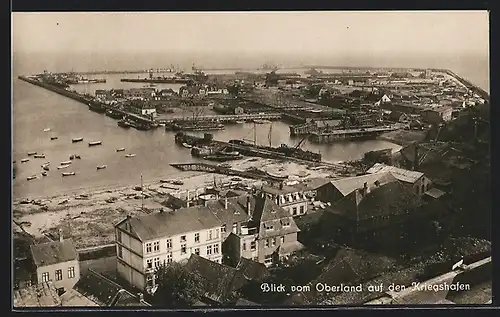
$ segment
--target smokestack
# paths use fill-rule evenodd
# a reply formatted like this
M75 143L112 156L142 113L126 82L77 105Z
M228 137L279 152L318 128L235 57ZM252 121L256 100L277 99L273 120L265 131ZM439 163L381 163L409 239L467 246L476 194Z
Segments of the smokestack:
M250 196L248 196L247 199L246 210L247 208L247 212L250 216L251 211L251 207Z
M368 182L365 182L363 188L363 196L365 196L366 195L368 190L367 183Z
M63 230L61 229L58 230L59 234L59 238L60 242L63 242L64 238L63 237Z
M224 208L227 209L228 207L228 201L227 197L225 197L224 202Z

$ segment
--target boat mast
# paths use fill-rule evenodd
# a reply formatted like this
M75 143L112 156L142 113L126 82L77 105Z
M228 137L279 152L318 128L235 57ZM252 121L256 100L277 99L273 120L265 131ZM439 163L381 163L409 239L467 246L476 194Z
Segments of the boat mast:
M254 134L254 144L256 147L256 124L254 121L254 128L253 126Z
M268 136L269 143L269 147L272 147L272 124L271 122Z
M144 199L143 184L143 176L141 172L141 211L144 211Z

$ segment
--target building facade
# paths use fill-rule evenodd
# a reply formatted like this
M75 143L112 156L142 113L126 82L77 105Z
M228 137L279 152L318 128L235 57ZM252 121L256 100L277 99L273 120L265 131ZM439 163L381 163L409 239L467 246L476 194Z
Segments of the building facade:
M34 245L30 246L31 255L36 271L36 282L41 283L52 282L60 295L74 286L80 278L79 256L71 240L62 240Z
M290 215L294 216L300 216L306 214L308 206L309 201L307 196L302 192L296 188L283 185L279 187L267 186L263 186L262 191L279 206L288 211Z
M453 108L448 106L440 106L429 109L424 110L421 115L424 121L429 123L436 124L449 121L452 119Z
M142 217L128 217L115 225L118 266L118 272L120 276L139 289L149 289L155 285L155 279L154 272L160 265L172 262L186 262L192 253L216 262L222 263L221 225L219 220L202 206L185 208L175 212L161 212Z

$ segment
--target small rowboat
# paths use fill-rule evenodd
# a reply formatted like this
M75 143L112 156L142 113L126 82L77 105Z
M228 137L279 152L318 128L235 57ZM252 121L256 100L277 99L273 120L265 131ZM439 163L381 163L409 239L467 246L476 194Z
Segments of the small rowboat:
M47 172L42 172L42 176L47 176L48 175Z
M95 141L93 142L89 142L88 145L91 146L101 145L102 143L102 141Z
M33 158L45 158L45 154L37 154L33 156L35 157Z
M61 165L67 165L71 164L71 161L64 161L59 164Z
M49 132L52 130L50 128L46 128L42 131L45 132Z
M46 165L42 167L45 171L49 171L50 169L50 167Z
M125 157L130 158L134 157L137 155L135 154L126 154Z
M106 165L99 165L101 166L97 166L97 170L104 169L108 166Z
M52 135L51 140L55 140L59 138L57 136L53 136Z
M38 153L34 151L32 152L28 152L28 156L32 156L37 154Z
M44 163L43 163L42 167L47 165L51 165L49 164L52 162L48 161Z
M125 148L120 148L115 151L119 152L125 151Z
M62 176L72 176L76 174L75 172L64 172L63 171Z
M23 159L22 158L21 163L29 162L28 161L30 160L27 158Z
M27 177L27 180L32 180L38 178L34 175L32 176Z
M78 137L80 138L73 138L72 141L74 143L83 141L83 137Z
M62 169L70 167L70 165L60 165L62 166L58 166L57 169Z

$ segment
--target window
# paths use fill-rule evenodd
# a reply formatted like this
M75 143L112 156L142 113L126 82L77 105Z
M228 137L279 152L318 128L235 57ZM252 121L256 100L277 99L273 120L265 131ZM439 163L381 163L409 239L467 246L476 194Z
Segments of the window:
M264 225L266 230L273 230L274 228L274 226L272 225L266 224Z
M250 246L250 250L256 250L256 242L255 241L251 241Z
M199 233L195 233L194 238L195 243L199 243L200 241L200 235Z
M168 249L172 249L172 239L167 239L166 242L166 248Z
M153 266L154 268L158 268L160 265L160 259L161 258L157 257L153 259Z
M265 242L265 247L268 248L270 244L269 241L269 239L266 239Z
M68 270L68 278L74 278L75 276L75 267L69 267Z
M290 220L288 219L283 219L281 222L283 227L289 227L290 225Z
M187 240L186 239L186 235L182 235L180 238L181 243L182 242L186 242Z
M186 244L182 244L181 247L181 254L186 254L187 253L186 248Z
M281 243L282 245L285 241L285 237L283 235L282 237L280 237Z
M207 247L207 255L211 255L212 253L212 246L210 245L208 246Z
M292 215L297 215L297 207L293 207L293 208L292 211L293 209Z
M50 281L50 277L48 272L44 272L46 273L42 273L42 282L46 282Z
M264 263L267 264L272 264L273 262L272 255L267 255L265 258Z
M58 281L62 280L62 271L63 270L59 269L55 271L55 280Z
M146 264L147 262L147 269L151 269L153 267L152 264L152 259L147 259Z
M208 241L212 240L212 236L213 234L212 230L209 230L207 233L207 239Z
M153 251L155 252L159 252L160 248L160 243L159 241L155 241L153 244Z
M170 252L168 253L167 253L166 257L166 261L167 263L171 263L173 261L172 257L172 253Z
M303 205L301 205L300 208L300 214L302 214L306 211L303 210L305 209Z
M117 254L119 258L123 258L123 252L121 244L120 246L119 244Z
M237 234L237 230L238 228L237 223L234 223L232 227L232 232L235 234Z
M221 226L221 232L224 233L226 232L226 224L225 224Z
M276 238L273 238L272 241L272 246L274 247L276 244Z
M242 250L245 251L246 251L246 242L243 242L242 246Z
M216 228L215 231L215 239L218 239L219 237L219 228Z
M194 252L196 255L200 255L200 249L199 248L195 248Z
M146 243L146 253L151 253L152 251L152 244L150 243Z
M146 280L147 287L148 286L153 286L153 276L154 275L151 274L147 275Z
M219 244L215 244L214 246L213 244L213 253L215 254L219 254Z
M122 235L121 231L117 231L117 240L118 242L122 242Z

